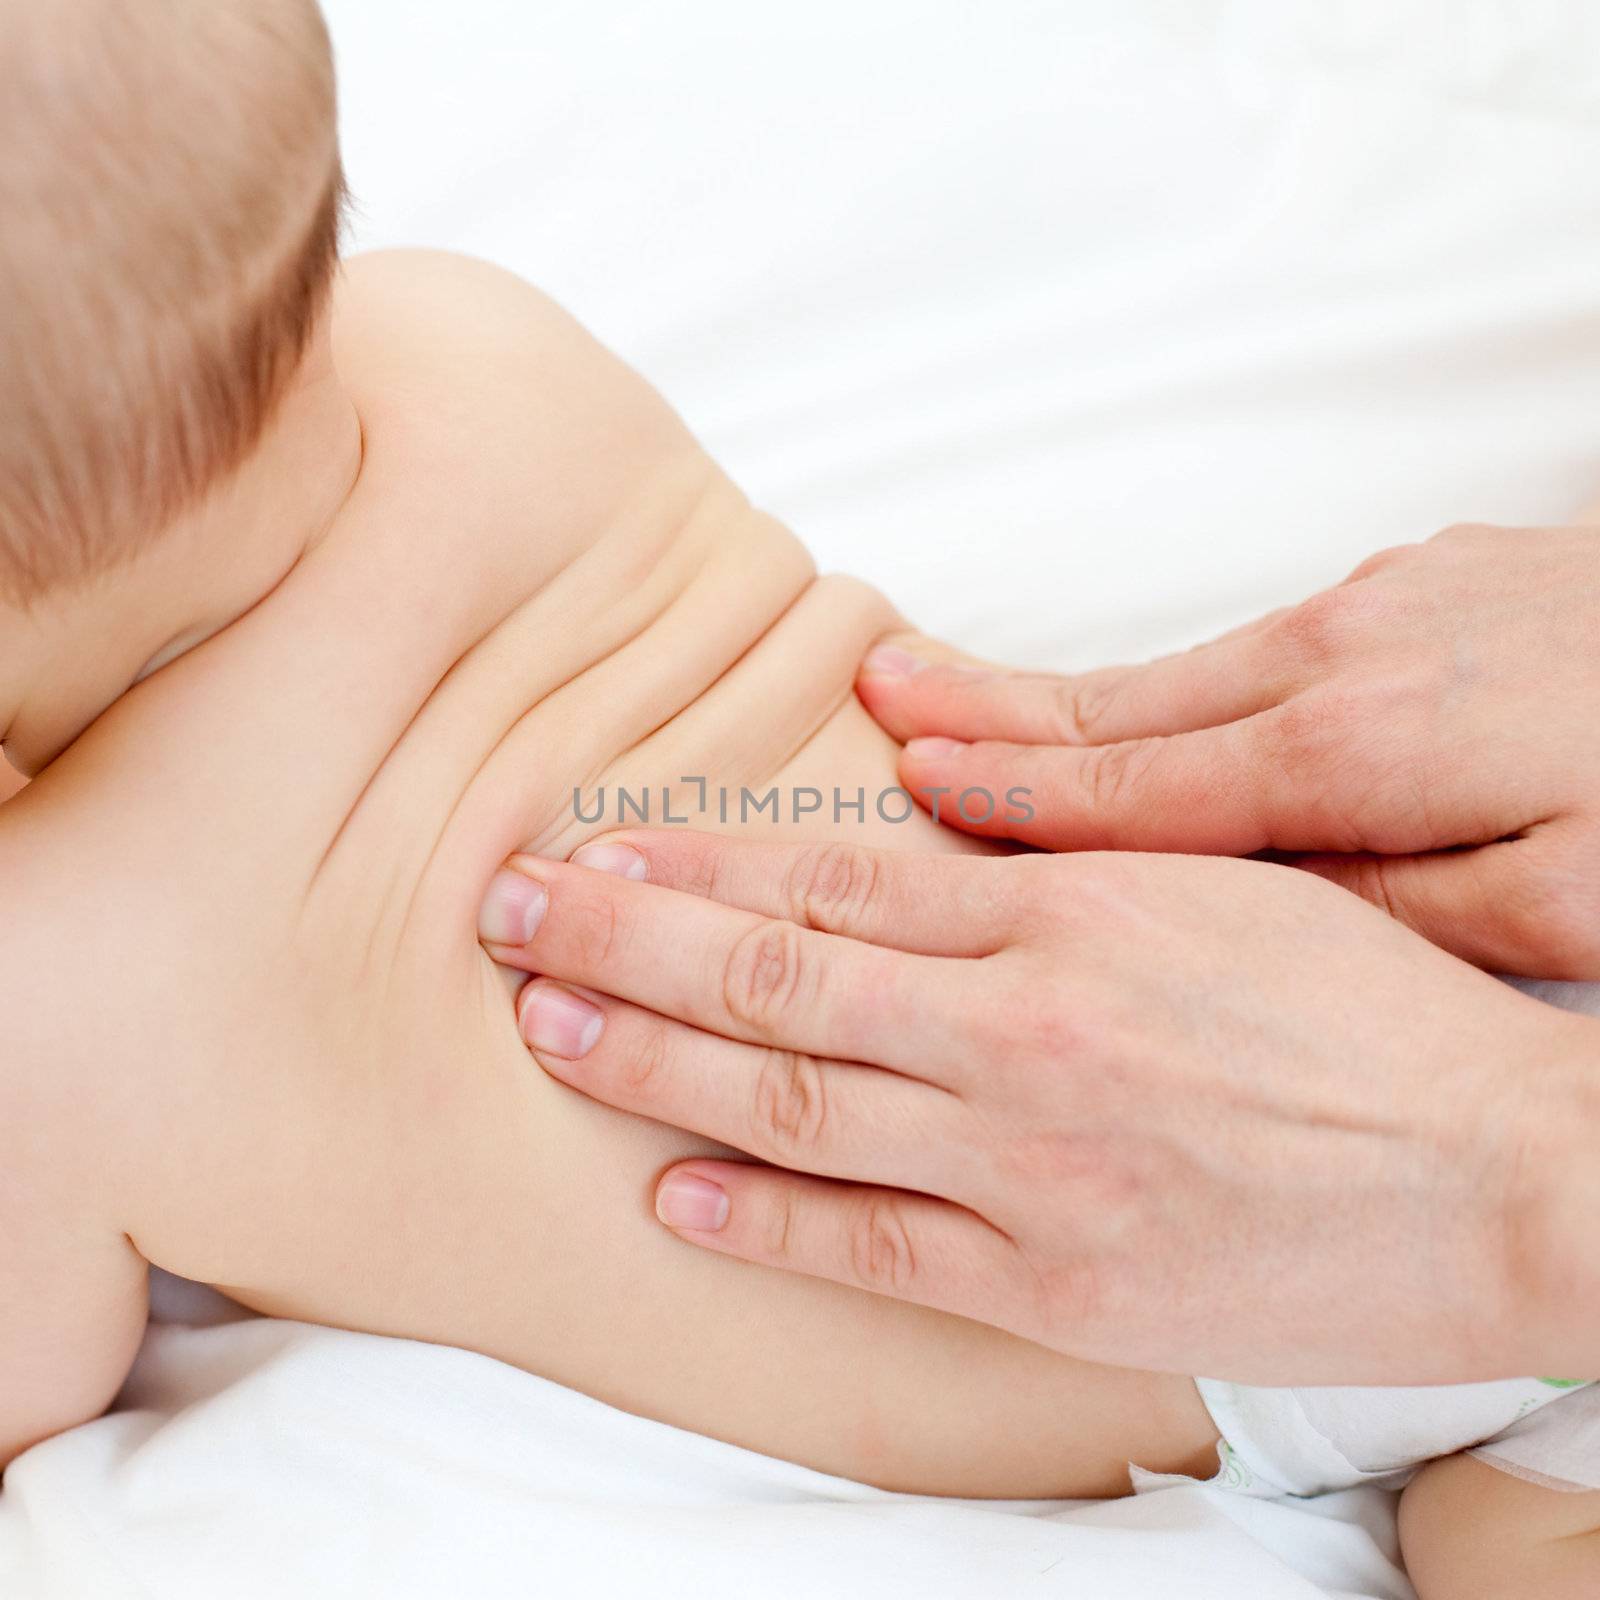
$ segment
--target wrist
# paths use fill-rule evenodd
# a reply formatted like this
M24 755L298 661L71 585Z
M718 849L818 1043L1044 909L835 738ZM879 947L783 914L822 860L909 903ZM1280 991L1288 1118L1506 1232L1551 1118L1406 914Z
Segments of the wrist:
M1522 1063L1528 1092L1522 1097L1520 1121L1512 1132L1511 1172L1506 1213L1508 1337L1517 1370L1538 1376L1600 1378L1600 1021L1558 1012L1538 1042L1536 1054Z

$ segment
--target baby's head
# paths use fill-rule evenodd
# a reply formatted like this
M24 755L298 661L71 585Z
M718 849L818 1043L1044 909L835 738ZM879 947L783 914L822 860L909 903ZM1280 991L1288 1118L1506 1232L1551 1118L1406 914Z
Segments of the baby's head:
M0 0L0 738L25 770L48 758L188 629L229 621L275 582L296 553L240 515L202 515L228 492L294 392L327 360L322 311L336 261L342 186L336 137L333 69L327 35L313 0ZM209 591L196 617L196 585Z

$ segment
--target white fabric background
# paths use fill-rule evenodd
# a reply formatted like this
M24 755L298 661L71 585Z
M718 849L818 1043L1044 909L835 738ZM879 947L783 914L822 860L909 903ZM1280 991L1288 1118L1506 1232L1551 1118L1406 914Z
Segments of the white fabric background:
M1341 575L1367 553L1457 520L1556 521L1598 494L1600 13L1576 0L1165 0L827 1L782 7L725 0L335 4L360 243L434 243L489 255L539 282L663 389L746 490L799 529L824 564L874 578L923 625L1020 662L1087 662L1174 645Z
M540 282L661 387L754 498L791 520L827 565L873 577L925 627L1015 663L1082 664L1178 646L1338 577L1366 553L1456 520L1561 520L1600 492L1600 16L1580 0L1010 0L810 0L803 6L628 0L335 0L348 169L360 204L359 244L429 244L487 254ZM0 1593L8 1597L645 1594L1008 1596L1040 1593L1108 1600L1405 1600L1387 1499L1370 1491L1291 1508L1179 1488L1103 1507L1010 1509L891 1498L622 1415L478 1356L362 1336L253 1321L210 1329L154 1328L120 1413L34 1450L11 1470L0 1506Z

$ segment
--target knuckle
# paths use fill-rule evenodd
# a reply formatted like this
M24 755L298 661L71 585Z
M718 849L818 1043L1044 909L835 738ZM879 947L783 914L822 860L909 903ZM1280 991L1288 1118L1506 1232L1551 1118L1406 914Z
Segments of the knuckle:
M761 1230L765 1259L780 1263L789 1260L794 1250L798 1231L797 1200L795 1194L787 1184L774 1187L763 1214Z
M1391 817L1397 794L1396 773L1407 771L1405 741L1396 741L1385 717L1365 714L1374 702L1371 692L1328 687L1295 698L1262 720L1258 733L1261 771L1267 775L1267 792L1292 796L1299 829L1316 833L1323 849L1354 851L1377 848Z
M723 1003L728 1014L738 1025L758 1033L768 1033L791 1011L802 987L803 964L800 929L788 922L762 922L737 937L727 957L723 983Z
M720 848L723 840L708 840L705 847L686 854L678 881L671 886L704 899L720 901L723 878Z
M670 1057L667 1025L659 1022L648 1025L625 1047L618 1069L619 1080L632 1092L641 1093L656 1087L664 1080Z
M1092 813L1123 810L1145 780L1157 755L1157 740L1147 738L1125 741L1099 747L1088 754L1078 767L1082 789L1081 800Z
M878 1292L905 1293L915 1280L918 1266L911 1232L907 1221L904 1202L889 1194L869 1193L855 1202L848 1214L848 1255L851 1272L859 1285Z
M1279 707L1264 725L1263 732L1270 730L1273 762L1288 777L1301 777L1320 771L1326 763L1330 750L1342 738L1349 707L1341 696L1326 691L1298 696Z
M1416 838L1430 831L1431 785L1428 777L1431 748L1426 718L1415 714L1424 693L1400 680L1375 679L1363 684L1325 686L1286 703L1262 720L1258 731L1260 766L1267 781L1263 792L1292 797L1297 833L1315 835L1321 849L1405 854L1417 848Z
M848 844L836 842L805 848L796 855L788 873L785 898L791 921L816 929L847 932L861 924L869 907L878 894L880 870L877 858L870 852Z
M805 1155L821 1145L828 1120L825 1076L817 1059L799 1052L775 1049L767 1051L756 1079L753 1109L754 1134L760 1146L785 1156Z
M1054 860L1045 903L1054 926L1077 937L1094 927L1104 931L1117 923L1127 888L1109 850L1087 850ZM1013 1004L1038 994L1034 988L1011 993Z
M1341 657L1359 632L1385 604L1381 588L1348 583L1321 592L1294 606L1271 629L1279 643L1287 646L1294 655L1312 665L1325 665Z
M1356 582L1403 565L1416 556L1422 547L1415 543L1406 543L1383 549L1366 558L1352 571L1347 582Z
M1108 1286L1109 1265L1095 1253L1083 1251L1056 1265L1046 1274L1040 1274L1037 1292L1040 1308L1039 1318L1044 1329L1067 1332L1079 1344L1104 1332L1107 1324L1106 1308L1110 1298Z
M1381 856L1375 856L1370 859L1356 859L1349 864L1346 886L1361 898L1397 921L1405 921L1402 903L1395 893L1389 869L1389 862Z
M1048 1070L1080 1069L1092 1063L1097 1072L1103 1068L1101 1042L1095 1022L1082 1008L1071 1009L1059 1003L1030 1003L1020 998L1013 1016L1017 1043L1016 1056L1025 1070L1042 1065Z
M1438 707L1450 686L1446 675L1425 665L1401 665L1373 670L1361 678L1326 682L1280 705L1262 725L1270 734L1277 757L1292 764L1302 760L1322 767L1333 753L1370 771L1409 757L1413 767L1429 745Z
M1117 674L1107 671L1053 681L1048 702L1051 737L1057 742L1070 745L1094 744L1120 694L1121 681Z
M997 948L980 958L986 982L1006 980L1006 994L1017 980L1013 976L1016 956L1028 950L1047 949L1062 931L1075 925L1074 892L1082 874L1075 870L1079 857L1060 857L1042 854L996 858L989 876L988 902L995 920Z
M1149 1313L1149 1261L1173 1252L1172 1219L1151 1223L1154 1156L1079 1149L1066 1153L1063 1173L1049 1179L1073 1216L1085 1219L1072 1248L1042 1271L1041 1295L1048 1324L1077 1331L1079 1337L1097 1338L1119 1329L1125 1332Z
M1429 542L1454 544L1481 543L1503 537L1509 532L1514 531L1498 525L1469 522L1462 522L1449 525L1437 532Z
M562 922L588 971L604 969L620 947L623 931L622 919L616 905L602 884L599 891L580 894L562 907Z
M997 859L992 875L995 895L1012 914L1027 913L1023 927L1050 926L1061 920L1061 914L1071 908L1073 888L1083 874L1080 857L1037 853Z

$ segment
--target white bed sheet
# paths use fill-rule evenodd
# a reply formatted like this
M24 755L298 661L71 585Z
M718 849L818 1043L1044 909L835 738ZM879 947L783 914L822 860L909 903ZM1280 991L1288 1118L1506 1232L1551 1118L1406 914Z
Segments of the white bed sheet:
M1071 666L1177 647L1338 577L1366 553L1456 520L1557 521L1600 494L1600 23L1582 0L1141 0L976 7L953 0L817 0L784 9L715 0L665 6L634 0L332 0L359 244L429 244L485 253L539 281L660 385L753 496L793 522L827 565L875 578L923 625L1004 661ZM1277 1506L1182 1487L1106 1506L1010 1508L890 1497L624 1415L483 1357L261 1319L190 1328L182 1306L151 1332L118 1412L32 1451L11 1468L0 1504L0 1595L17 1597L635 1594L1073 1595L1105 1600L1405 1600L1388 1497L1370 1491Z
M1032 1594L1118 1600L1321 1599L1332 1592L1399 1600L1409 1592L1381 1551L1391 1535L1382 1495L1338 1496L1308 1512L1191 1489L1101 1505L1020 1507L896 1497L634 1417L486 1358L410 1342L253 1318L213 1328L153 1327L119 1413L35 1448L11 1469L0 1508L0 1592L9 1598L279 1600L286 1596L392 1597L613 1596L885 1597L925 1600Z

